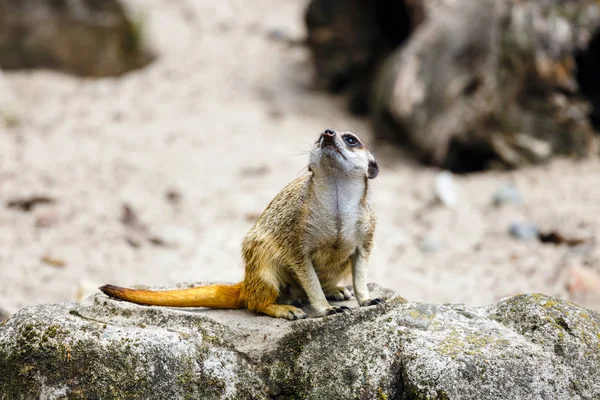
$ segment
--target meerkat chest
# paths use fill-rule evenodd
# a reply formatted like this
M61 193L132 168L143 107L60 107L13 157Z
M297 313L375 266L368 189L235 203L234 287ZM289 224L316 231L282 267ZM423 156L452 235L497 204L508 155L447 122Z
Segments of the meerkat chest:
M314 225L320 227L310 239L309 247L311 250L311 257L313 265L319 274L326 272L340 275L339 274L355 251L362 243L364 239L364 234L359 220L360 210L358 207L347 213L338 214L327 212L317 213L314 217L313 221Z
M362 221L364 213L363 207L364 185L349 184L330 185L318 194L316 203L312 210L310 221L312 236L312 245L325 250L338 251L342 253L353 253L362 242L366 233L366 228Z
M317 242L322 243L326 243L330 242L334 243L338 246L348 246L355 247L361 241L363 234L360 228L359 219L360 208L356 208L354 212L344 213L340 213L318 212L312 219L312 226L319 228L314 230L313 239Z

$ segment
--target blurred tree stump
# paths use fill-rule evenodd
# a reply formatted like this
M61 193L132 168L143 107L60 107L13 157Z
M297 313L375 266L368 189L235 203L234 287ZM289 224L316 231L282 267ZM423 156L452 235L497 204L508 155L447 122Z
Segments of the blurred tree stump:
M8 69L43 67L60 69L72 73L85 76L101 76L118 75L151 62L152 56L141 44L139 28L128 19L118 0L79 0L75 1L61 0L0 0L0 68Z
M481 0L474 2L468 0L342 1L313 0L307 12L309 43L319 79L330 83L340 76L347 82L369 81L361 95L371 114L377 136L402 143L425 162L460 172L483 169L493 163L511 167L541 162L556 154L585 156L596 152L596 139L590 121L599 112L590 105L590 99L600 105L600 30L600 3L594 0L571 1ZM397 26L407 26L405 38L395 45L386 34L390 20L397 20ZM338 54L362 54L359 60L372 60L362 64ZM327 15L324 11L331 4L336 4L336 14ZM370 38L358 48L355 37ZM316 25L314 14L324 16ZM310 14L313 22L308 24Z
M350 108L357 113L366 113L368 109L367 97L376 71L383 60L407 38L412 28L410 15L405 3L401 1L359 0L313 0L308 7L305 18L308 32L307 43L311 51L313 64L316 71L316 81L318 86L335 93L346 91L350 99ZM381 7L381 3L386 3L387 7Z

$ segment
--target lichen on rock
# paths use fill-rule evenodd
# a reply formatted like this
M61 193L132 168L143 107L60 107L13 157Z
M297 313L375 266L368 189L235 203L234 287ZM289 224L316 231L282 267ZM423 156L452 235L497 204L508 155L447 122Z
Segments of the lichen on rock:
M252 399L346 398L351 399L569 398L596 398L600 396L600 315L559 299L542 295L515 296L492 306L472 308L461 305L441 305L407 302L392 291L371 285L373 293L390 299L384 306L360 308L337 316L291 322L252 314L242 310L205 310L146 307L110 299L99 293L78 304L41 305L23 309L0 325L0 393L9 399L110 398L135 399L155 398Z

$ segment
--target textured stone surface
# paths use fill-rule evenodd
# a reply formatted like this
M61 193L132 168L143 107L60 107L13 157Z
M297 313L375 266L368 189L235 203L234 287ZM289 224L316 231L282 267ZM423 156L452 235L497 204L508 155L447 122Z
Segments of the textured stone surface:
M144 65L150 61L152 57L141 45L140 28L129 20L118 0L82 0L78 1L58 0L0 0L0 67L7 69L43 67L61 69L72 73L89 76L117 75Z
M237 310L186 310L139 306L112 300L98 293L80 304L43 305L23 309L0 326L0 392L7 398L125 398L130 399L163 398L248 399L252 398L437 399L485 398L490 399L592 399L600 397L600 316L576 305L542 295L519 295L488 307L470 308L460 305L439 305L407 302L390 291L372 286L374 293L390 298L385 306L364 308L332 317L291 322L260 316Z

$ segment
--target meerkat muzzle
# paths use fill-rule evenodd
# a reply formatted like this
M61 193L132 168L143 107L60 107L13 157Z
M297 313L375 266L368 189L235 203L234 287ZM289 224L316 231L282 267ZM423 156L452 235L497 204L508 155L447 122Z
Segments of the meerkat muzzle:
M327 146L331 146L336 147L336 133L335 131L330 129L326 129L321 135L321 143L320 141L321 148L323 148Z

